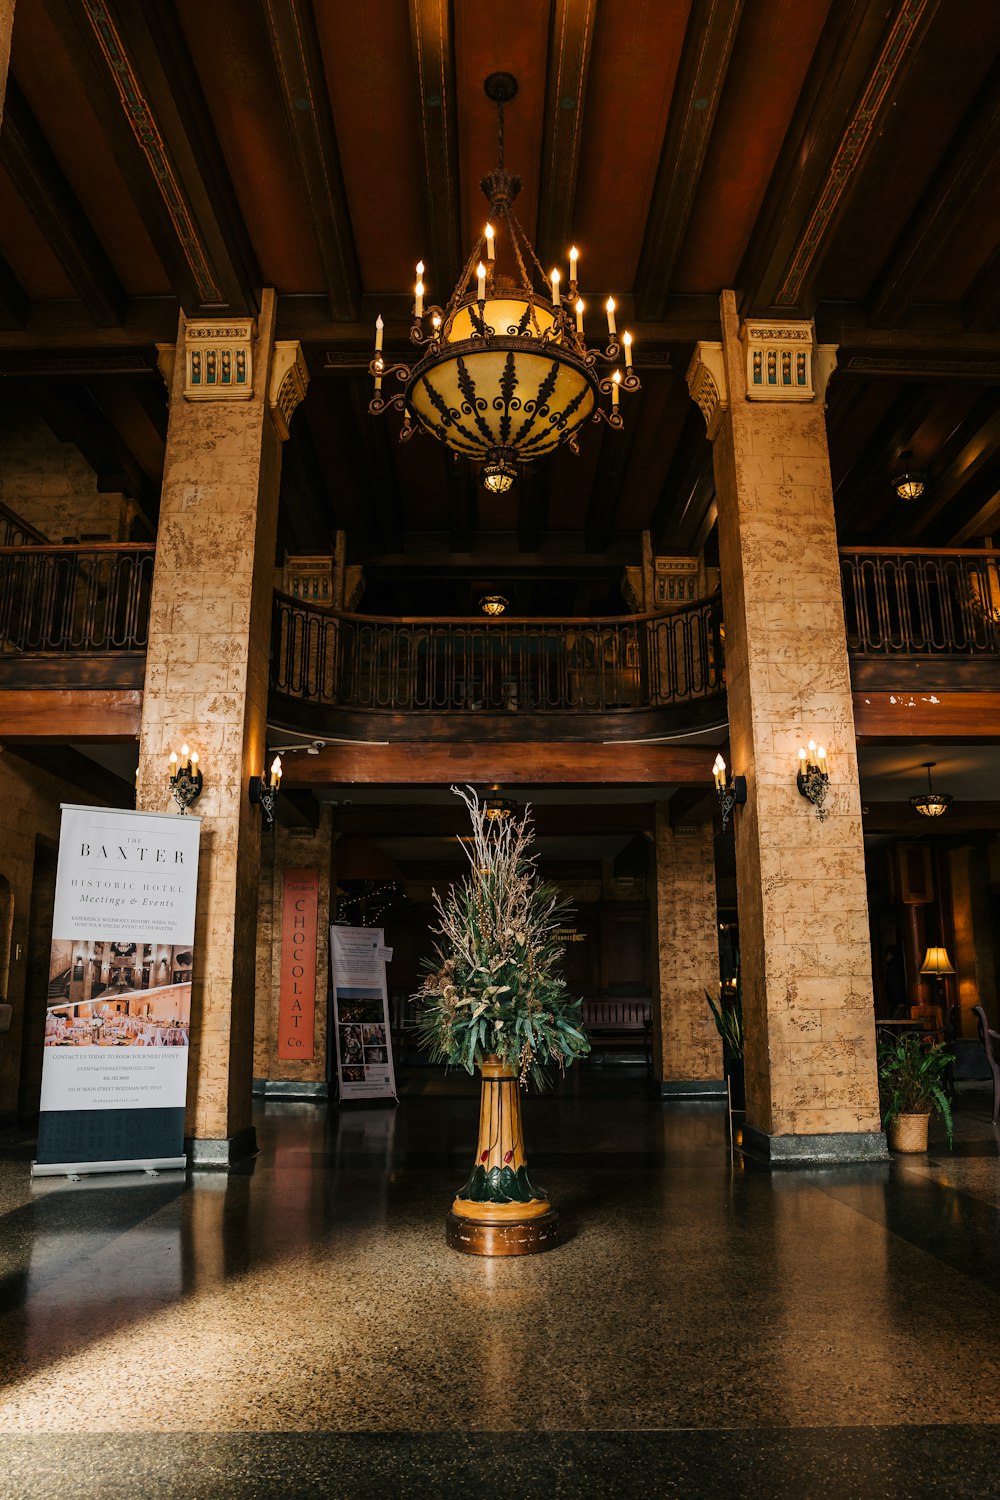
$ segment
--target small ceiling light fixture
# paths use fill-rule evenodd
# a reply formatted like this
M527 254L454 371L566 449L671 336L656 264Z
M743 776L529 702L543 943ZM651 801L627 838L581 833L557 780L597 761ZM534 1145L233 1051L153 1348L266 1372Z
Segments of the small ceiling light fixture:
M484 816L491 822L503 822L510 819L515 813L515 803L511 800L498 795L502 789L497 783L490 787L490 795L484 797L483 802Z
M181 814L186 814L189 807L200 795L203 785L203 776L198 764L199 758L197 751L191 751L186 742L181 745L180 759L173 749L169 754L168 769L171 792Z
M901 471L892 478L892 483L898 498L908 501L917 500L923 493L926 486L926 476L923 472L910 468L910 462L913 456L911 451L907 450L900 454L900 462L903 466Z
M487 453L482 472L483 487L492 494L502 494L507 492L515 482L518 471L513 450L506 447L494 447Z
M919 813L927 817L934 818L942 816L954 800L951 794L934 792L932 784L931 771L937 762L922 763L927 770L928 784L928 792L910 798L911 804Z
M496 594L484 596L480 601L480 607L486 615L493 617L503 614L509 606L509 602L504 595Z

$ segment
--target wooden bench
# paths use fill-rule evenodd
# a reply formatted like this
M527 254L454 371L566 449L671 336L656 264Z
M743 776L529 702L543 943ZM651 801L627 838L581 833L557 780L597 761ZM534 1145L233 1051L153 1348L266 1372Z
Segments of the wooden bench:
M647 1068L652 1067L652 1021L651 1004L648 999L628 999L602 1000L584 999L582 1003L582 1024L594 1050L635 1047L640 1042Z

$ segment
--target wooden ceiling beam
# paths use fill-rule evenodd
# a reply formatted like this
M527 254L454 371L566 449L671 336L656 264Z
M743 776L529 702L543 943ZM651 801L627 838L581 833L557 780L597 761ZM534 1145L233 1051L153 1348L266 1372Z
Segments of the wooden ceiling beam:
M640 318L659 318L663 313L670 293L673 276L683 246L739 26L744 0L694 0L688 22L656 179L645 230L634 291L636 310Z
M896 102L914 56L937 9L937 0L845 0L831 7L738 278L744 314L810 316L815 308L815 280L834 234L856 190L868 156Z
M901 389L872 433L839 477L834 487L834 498L840 534L846 536L872 498L873 489L891 504L892 494L889 479L889 470L901 451L908 448L916 432L932 410L939 393L929 386L913 384Z
M363 486L368 498L373 533L377 538L380 547L392 551L401 550L404 544L403 512L390 444L393 440L385 418L373 418L368 410L368 381L357 377L351 381L350 394L354 425L361 449L361 470Z
M944 523L944 534L950 534L955 524L950 518L954 513L953 502L970 486L979 484L987 470L991 469L1000 448L1000 405L994 392L985 395L956 430L954 443L950 444L945 456L949 460L943 469L932 464L928 469L928 485L916 507L908 506L894 532L894 540L903 535L910 544L916 544L941 516Z
M101 326L114 326L123 322L126 304L125 292L100 241L14 80L8 79L3 128L0 132L0 165L5 169L94 322Z
M697 533L715 495L714 472L711 446L706 437L704 420L698 408L692 404L656 505L650 527L653 553L683 550L682 539L690 539Z
M470 742L407 742L328 745L315 755L289 757L282 784L294 787L329 785L450 785L454 783L505 783L508 787L554 785L668 785L711 782L712 748L626 743L614 744L474 741Z
M44 0L84 82L90 100L135 203L143 217L177 297L189 317L256 312L261 278L249 235L175 7L169 4L135 5L122 0Z
M457 126L457 90L455 74L453 25L449 0L409 0L412 39L420 103L420 139L423 174L422 195L425 206L426 261L431 285L442 290L432 300L443 305L450 289L458 280L462 267Z
M585 524L585 545L589 552L604 552L616 530L618 512L629 462L641 421L643 397L641 391L629 400L622 430L603 430L601 446L588 500Z
M553 457L523 466L518 482L518 546L522 554L536 554L543 535L548 528L551 505Z
M900 323L925 272L940 257L967 205L975 199L995 172L1000 148L1000 61L992 69L906 225L876 283L869 304L869 318L874 327L890 327Z
M288 441L283 445L281 482L282 512L290 551L306 554L334 552L337 525L324 475L304 413L300 409L293 417Z
M135 785L67 744L50 745L35 744L12 747L6 753L15 755L26 763L56 777L110 807L131 808L135 805Z
M30 299L4 258L0 255L0 328L15 329L23 327L27 319Z
M1000 325L1000 248L998 248L979 272L962 305L962 314L969 330L994 332Z
M259 0L298 172L311 213L314 235L322 263L331 318L350 322L359 317L361 278L313 9L308 0Z
M466 809L455 800L455 805L422 803L398 804L355 803L348 807L341 806L336 809L336 832L340 834L377 839L390 837L399 839L456 836L468 833L469 821ZM564 836L582 832L592 835L640 833L653 828L653 803L542 803L532 802L530 819L538 836ZM523 806L523 799L515 798L515 802Z
M159 507L159 491L86 386L60 382L40 382L31 387L31 396L44 420L60 441L74 444L96 473L98 492L125 494L137 504L153 536Z
M569 248L578 174L588 74L597 13L596 0L553 0L547 72L537 234L538 252L543 265L562 263Z
M469 459L462 455L448 451L445 455L450 538L453 550L457 552L468 552L471 540L478 530L478 486Z

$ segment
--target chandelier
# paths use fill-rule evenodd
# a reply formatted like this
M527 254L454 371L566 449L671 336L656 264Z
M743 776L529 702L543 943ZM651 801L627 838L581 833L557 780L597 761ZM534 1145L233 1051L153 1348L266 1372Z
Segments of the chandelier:
M932 786L931 771L936 762L921 763L927 771L928 783L928 789L926 793L911 797L911 805L922 815L933 818L943 815L954 799L950 794L935 793Z
M491 74L484 89L498 109L498 166L481 183L491 214L445 307L424 305L424 263L418 262L410 340L422 352L413 364L386 365L383 350L384 320L377 318L374 356L369 366L375 385L368 411L377 416L395 408L404 414L400 438L405 442L421 427L456 452L483 464L484 487L497 495L511 489L520 466L567 444L575 453L579 430L588 419L621 430L620 393L639 391L640 382L633 369L632 336L626 331L619 344L612 296L605 302L608 336L604 349L588 348L584 334L585 304L578 285L578 250L571 248L565 294L557 267L547 277L512 207L522 183L504 165L504 106L517 94L517 80L508 73ZM386 396L383 381L398 380L403 390ZM505 270L498 269L498 249L504 254Z
M902 470L894 476L891 482L898 498L909 501L916 500L923 494L926 486L926 477L924 473L910 468L910 462L913 456L910 451L906 450L900 456L900 462L903 466Z
M489 790L490 794L484 797L482 804L485 817L490 823L502 823L512 818L516 809L514 801L497 794L503 790L498 784L493 784Z
M483 596L480 601L480 606L484 614L493 617L499 616L508 608L508 600L501 594Z

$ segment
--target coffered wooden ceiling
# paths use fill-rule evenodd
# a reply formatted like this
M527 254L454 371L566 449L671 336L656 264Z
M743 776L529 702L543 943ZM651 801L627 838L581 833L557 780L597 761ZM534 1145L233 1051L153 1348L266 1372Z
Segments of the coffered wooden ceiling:
M842 540L958 545L1000 530L1000 5L951 0L468 0L168 0L16 0L11 70L0 140L0 373L104 474L118 475L154 519L165 425L154 343L175 337L177 316L253 311L261 284L278 289L280 336L302 339L313 379L285 452L280 548L320 550L342 526L385 602L419 603L421 579L457 564L455 606L483 575L519 579L525 595L597 607L646 526L658 550L687 552L711 542L715 508L709 449L682 378L696 338L717 336L719 289L737 287L743 311L815 317L820 337L841 347L829 393L831 450ZM634 333L644 392L627 406L625 434L588 428L579 459L563 452L537 468L506 497L486 497L469 470L428 439L399 448L391 424L367 417L367 363L376 313L386 318L389 349L406 350L414 262L425 260L430 295L445 299L484 214L478 178L495 162L495 119L482 82L496 68L514 72L521 88L507 115L507 161L525 181L517 211L547 266L574 240L592 306L613 290ZM930 478L923 500L903 507L886 482L904 449Z

